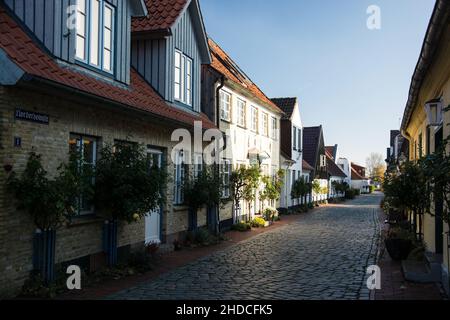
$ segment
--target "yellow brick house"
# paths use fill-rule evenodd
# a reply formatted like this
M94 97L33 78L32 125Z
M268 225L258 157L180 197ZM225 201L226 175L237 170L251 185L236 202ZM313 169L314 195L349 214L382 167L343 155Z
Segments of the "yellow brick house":
M443 140L450 135L450 113L443 110L450 104L450 2L442 0L437 0L425 38L419 60L412 79L407 105L405 110L400 133L409 141L409 159L413 161L434 152ZM432 205L431 211L433 215L425 214L422 230L418 230L422 235L428 251L427 256L433 263L441 265L442 282L448 293L449 289L449 226L439 218L439 214L443 209L443 202L436 200Z

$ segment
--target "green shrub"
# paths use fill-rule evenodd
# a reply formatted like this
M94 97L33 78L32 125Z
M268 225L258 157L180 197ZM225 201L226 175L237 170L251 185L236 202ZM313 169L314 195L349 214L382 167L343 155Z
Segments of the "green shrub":
M200 228L194 232L194 239L195 243L200 245L204 245L208 243L210 239L210 235L209 231L203 228Z
M356 189L349 189L347 190L346 190L345 194L345 198L350 200L354 199L356 195L355 190Z
M267 221L275 221L275 220L279 215L278 211L276 209L270 208L266 208L264 212L264 219Z
M265 227L266 221L265 222L264 218L260 217L256 217L256 219L255 217L251 223L252 227L259 228Z
M241 222L232 226L232 230L241 232L245 232L251 230L251 226L250 223Z

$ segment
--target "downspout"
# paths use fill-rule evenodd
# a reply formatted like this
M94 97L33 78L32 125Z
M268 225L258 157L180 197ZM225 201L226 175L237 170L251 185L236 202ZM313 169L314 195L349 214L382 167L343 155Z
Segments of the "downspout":
M215 97L215 101L216 121L216 125L219 129L220 131L220 90L224 87L224 83L225 79L224 75L221 75L220 79L220 83L218 87L216 88ZM220 234L220 210L218 205L215 210L216 214L216 226L217 234ZM235 216L235 206L234 201L233 199L232 211L232 215L233 225L236 221ZM217 172L220 176L220 167L221 166L217 165Z

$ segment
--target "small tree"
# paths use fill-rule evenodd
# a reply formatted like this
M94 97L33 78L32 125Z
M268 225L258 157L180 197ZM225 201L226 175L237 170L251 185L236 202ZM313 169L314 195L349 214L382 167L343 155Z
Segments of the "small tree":
M45 283L50 283L54 277L54 266L56 230L66 219L70 219L75 213L75 209L78 200L77 195L81 193L90 194L92 186L89 182L87 170L80 172L78 168L78 160L75 156L71 156L68 164L64 164L59 167L55 178L49 178L47 171L43 168L40 155L31 152L24 171L19 177L14 171L10 176L8 180L8 184L9 190L13 192L18 203L17 206L18 210L24 210L30 215L35 225L38 229L34 235L33 248L33 261L35 270L39 271Z
M236 209L240 204L242 200L247 201L249 213L251 208L251 202L256 199L256 190L258 189L260 177L260 170L258 166L252 166L248 168L242 167L232 172L230 181L231 185L231 197L234 203L233 208L233 216L236 220L235 213Z
M107 221L104 226L104 249L108 255L108 263L111 267L117 263L117 226L120 221L131 223L144 217L154 210L163 205L165 199L162 195L166 186L166 172L155 164L151 165L144 147L137 144L117 144L113 147L107 146L102 149L101 155L96 167L95 184L95 203L97 211L106 217Z
M185 203L190 209L195 218L197 216L198 210L205 206L210 207L220 206L225 200L222 199L223 182L214 166L206 166L199 174L197 177L193 177L184 183L183 188Z
M264 185L264 189L260 191L259 196L260 194L260 200L265 201L271 201L271 202L279 200L281 196L281 192L283 184L284 172L283 170L279 170L274 177L269 176L265 176L261 178L262 182ZM264 206L262 209L264 210Z
M292 187L291 194L291 198L293 199L297 199L306 197L311 191L311 184L306 182L303 176L301 178L296 180L293 185Z
M118 144L113 147L107 146L102 149L100 158L96 165L95 186L95 201L96 209L106 217L111 220L124 221L131 223L145 216L162 205L165 198L161 196L166 186L166 180L167 176L164 170L156 165L151 166L144 147L137 144Z
M421 162L407 162L401 165L399 172L391 172L385 176L383 187L385 194L385 201L389 207L396 208L405 215L408 210L412 215L414 227L414 231L417 232L417 227L419 227L419 234L421 237L423 214L429 210L429 193L427 179L425 171L423 168L423 163Z
M316 196L317 198L318 194L319 196L322 190L320 189L322 189L319 181L318 180L314 180L312 183L312 190Z
M439 199L440 199L444 202L442 217L437 217L443 219L448 225L450 221L450 156L446 149L450 140L450 136L445 139L440 147L432 154L424 158L421 162L424 174L427 179L430 197L429 201Z

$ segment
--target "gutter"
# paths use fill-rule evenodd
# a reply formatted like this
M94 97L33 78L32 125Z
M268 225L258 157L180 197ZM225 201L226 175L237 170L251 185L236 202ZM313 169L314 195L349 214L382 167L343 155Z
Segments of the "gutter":
M110 105L120 108L120 109L131 110L138 113L152 117L152 119L156 119L160 120L164 122L169 122L175 125L190 129L193 128L193 125L167 117L137 108L124 104L107 99L96 95L85 92L81 90L63 85L52 81L29 74L25 74L22 78L21 82L25 82L22 85L26 87L33 86L34 83L40 84L51 87L60 89L68 93L72 96L75 101L79 100L79 96L85 97L94 101ZM207 130L207 128L203 128L203 130Z
M420 57L415 69L412 79L407 103L405 109L401 127L402 131L406 130L406 128L412 115L413 109L417 101L418 95L426 75L432 63L443 32L448 23L446 23L450 10L450 2L447 0L437 0L427 31L421 51Z
M220 102L220 90L224 87L225 83L225 76L221 74L220 79L220 84L216 89L216 124L219 129L220 129L220 106L219 108Z

